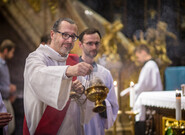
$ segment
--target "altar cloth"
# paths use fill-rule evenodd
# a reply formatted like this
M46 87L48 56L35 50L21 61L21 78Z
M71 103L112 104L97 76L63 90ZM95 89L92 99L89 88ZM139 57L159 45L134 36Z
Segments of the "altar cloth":
M140 112L138 113L140 114L136 115L136 121L144 121L145 119L145 106L157 107L162 108L175 109L176 105L176 91L175 90L171 91L161 91L145 92L141 93L135 103L134 107L134 111ZM185 110L185 96L182 95L182 91L181 93L181 110Z

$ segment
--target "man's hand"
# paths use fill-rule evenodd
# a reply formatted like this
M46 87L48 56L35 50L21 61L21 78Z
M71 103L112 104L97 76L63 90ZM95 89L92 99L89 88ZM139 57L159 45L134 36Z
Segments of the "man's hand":
M4 127L4 126L8 125L8 124L12 119L13 118L11 114L9 113L0 113L0 128Z
M16 92L16 85L12 84L10 84L10 93L12 93Z
M16 88L17 90L16 85L12 84L10 84L10 95L9 99L12 104L15 100L16 98Z
M66 76L70 77L75 76L83 76L87 75L91 73L92 70L93 72L93 66L87 63L83 62L79 63L73 66L69 66L66 71Z
M75 91L76 93L83 94L85 88L84 87L80 81L78 80L76 80L72 82L72 88L71 86L72 91Z

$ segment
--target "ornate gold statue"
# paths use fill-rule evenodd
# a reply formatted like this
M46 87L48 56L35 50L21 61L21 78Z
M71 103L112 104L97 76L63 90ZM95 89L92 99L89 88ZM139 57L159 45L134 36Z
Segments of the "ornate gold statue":
M42 0L27 0L28 2L34 10L36 12L40 12L42 3ZM49 0L47 1L49 8L50 6L50 10L53 16L54 15L56 14L57 7L58 9L58 4L59 4L58 0Z
M175 41L176 41L177 37L171 32L167 31L167 24L164 22L160 21L157 23L157 27L156 29L152 28L148 28L146 32L146 38L145 40L142 32L140 32L140 37L139 41L134 35L133 38L134 42L133 42L136 47L139 44L145 44L149 47L153 58L157 61L159 65L167 65L171 63L171 60L167 57L166 46L166 38L167 36L171 38Z
M119 31L123 28L123 24L121 22L117 20L118 21L115 21L112 25L108 23L106 23L104 24L105 30L105 34L102 39L102 45L99 52L98 57L101 57L103 54L107 56L106 57L108 61L118 61L120 59L119 56L117 52L117 46L120 42L121 44L121 39L117 35Z

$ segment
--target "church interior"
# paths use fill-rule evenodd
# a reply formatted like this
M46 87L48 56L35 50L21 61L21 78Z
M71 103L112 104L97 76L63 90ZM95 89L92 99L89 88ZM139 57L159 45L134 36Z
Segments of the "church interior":
M181 84L185 84L185 0L111 0L0 0L0 43L5 39L10 39L16 46L14 57L7 61L12 82L17 86L16 99L13 105L15 116L15 129L13 135L21 135L23 130L24 110L23 106L24 80L23 76L26 57L39 46L41 37L50 33L53 24L59 17L67 17L71 18L77 22L79 33L81 33L85 28L92 27L99 29L102 35L102 47L99 52L96 59L98 63L110 70L113 77L115 89L119 106L118 116L112 128L104 130L106 135L134 135L137 130L135 127L135 117L139 112L134 112L130 104L130 95L120 96L121 92L130 86L130 82L137 83L139 74L142 67L136 61L134 54L134 49L140 44L146 45L150 48L153 59L158 63L163 87L163 92L169 93L169 98L165 94L155 93L159 95L147 95L148 93L144 93L139 98L146 110L145 131L145 135L167 135L168 128L174 126L178 127L182 134L185 134L185 95L181 95L181 109L182 115L179 121L175 119L177 114L175 98L175 92L182 90ZM75 53L81 55L77 40L71 53ZM154 103L150 105L150 96ZM162 107L164 101L159 99L160 97L166 101ZM155 106L155 102L159 104L158 106ZM172 102L171 100L172 93Z

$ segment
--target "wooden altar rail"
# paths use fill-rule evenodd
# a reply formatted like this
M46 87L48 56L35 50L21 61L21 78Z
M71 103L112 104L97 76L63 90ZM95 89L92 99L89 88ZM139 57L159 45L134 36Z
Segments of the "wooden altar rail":
M152 128L154 129L150 129L146 127L147 130L153 130L153 135L163 135L162 128L162 117L164 117L175 118L175 109L160 108L156 107L146 106L146 110L150 110L150 112L155 112L152 117L147 116L145 117L148 118L149 118L153 117L152 122L153 123L152 126L153 124ZM185 110L182 110L182 120L185 120ZM146 124L147 127L147 125L151 127L150 123ZM148 114L151 115L153 114ZM147 123L147 119L146 120Z

